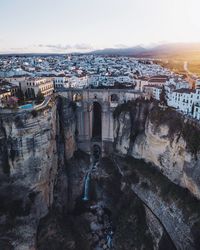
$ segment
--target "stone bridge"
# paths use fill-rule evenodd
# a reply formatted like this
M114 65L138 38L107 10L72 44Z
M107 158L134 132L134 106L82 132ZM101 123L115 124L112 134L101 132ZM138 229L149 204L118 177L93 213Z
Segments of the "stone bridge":
M103 157L107 155L113 150L114 132L113 110L120 104L125 102L129 100L133 100L141 96L143 93L132 90L122 89L68 89L64 91L59 91L58 94L72 101L75 101L77 105L76 113L77 117L78 147L82 150L88 153L94 153L99 151Z

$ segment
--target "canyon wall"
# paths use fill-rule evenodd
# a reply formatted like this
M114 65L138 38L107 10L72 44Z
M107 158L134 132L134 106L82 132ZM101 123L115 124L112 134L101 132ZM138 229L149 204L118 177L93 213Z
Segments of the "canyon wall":
M91 172L90 187L90 200L83 202L83 193L86 175L91 167L91 160L88 155L78 150L76 143L77 130L76 125L76 105L65 98L59 97L41 111L4 113L0 117L0 199L1 203L0 210L0 249L12 249L21 250L46 249L50 246L55 249L95 249L95 245L108 249L107 236L107 224L114 230L113 243L116 249L139 249L147 247L151 249L161 249L165 246L169 249L198 249L200 234L200 207L198 198L200 197L199 169L200 163L200 130L197 124L187 120L172 110L164 107L160 108L157 104L142 100L123 104L117 107L114 113L114 153L111 159L101 159Z
M167 231L174 243L177 249L198 249L200 234L199 228L200 222L200 203L198 199L200 198L200 183L199 179L200 173L200 133L199 125L185 118L176 112L166 107L161 107L156 103L139 100L135 102L130 102L118 107L114 113L115 121L115 154L124 158L114 161L124 179L124 186L128 185L131 190L141 199L160 221Z
M166 230L177 249L199 249L200 229L200 202L187 190L173 183L153 166L144 162L143 160L138 160L131 157L122 158L118 156L115 156L115 162L116 166L120 167L120 170L122 177L121 181L126 189L133 191L139 198L150 210L158 220L159 220Z
M147 101L136 101L138 102L128 103L117 108L115 112L115 148L118 153L132 156L138 159L142 159L153 164L166 176L173 182L191 191L196 197L200 198L200 128L198 124L194 124L189 120L186 119L178 113L168 108L160 108L157 104L153 104Z
M61 100L53 101L45 108L39 111L6 113L1 114L0 121L0 177L1 181L0 192L1 207L0 208L0 249L16 249L18 250L35 249L36 233L39 220L47 214L53 203L55 184L57 180L59 169L65 163L65 159L71 158L76 147L75 142L75 132L76 124L74 112L72 108L67 100Z

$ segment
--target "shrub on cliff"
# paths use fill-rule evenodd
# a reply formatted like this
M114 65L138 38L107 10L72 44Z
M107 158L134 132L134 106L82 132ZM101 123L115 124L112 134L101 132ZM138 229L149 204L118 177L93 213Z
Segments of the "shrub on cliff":
M36 104L39 104L43 102L44 100L44 96L40 90L39 90L37 95L36 98Z
M132 112L137 105L146 104L150 104L151 102L152 101L146 100L143 98L138 98L135 100L130 101L124 102L124 103L117 106L114 111L113 114L114 119L118 117L122 112Z
M69 107L71 107L74 113L76 111L77 107L76 102L72 101L69 103Z
M160 104L166 106L167 106L167 97L166 92L164 87L163 86L160 94Z
M168 108L164 110L159 108L158 106L154 106L154 107L151 111L149 117L151 122L155 125L155 129L159 127L161 125L167 125L169 128L169 132L168 134L172 142L177 134L178 139L182 136L186 143L188 149L195 157L200 150L200 128L195 124L194 124L189 120L185 121L183 116L181 114L174 110L168 107Z
M129 112L131 110L131 106L135 104L134 103L130 101L129 101L127 102L126 102L122 104L117 106L114 111L113 114L114 119L118 117L122 112Z
M37 111L36 110L32 110L31 113L34 118L37 117Z
M197 155L197 154L200 150L200 129L192 124L189 124L187 123L183 125L182 134L183 137L187 144L188 149L189 149L192 154Z

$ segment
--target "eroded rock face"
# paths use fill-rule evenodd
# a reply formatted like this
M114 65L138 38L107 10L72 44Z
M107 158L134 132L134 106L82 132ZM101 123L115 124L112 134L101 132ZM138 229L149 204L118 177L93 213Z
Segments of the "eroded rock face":
M197 177L200 176L200 153L198 150L199 138L198 138L200 130L197 125L187 125L188 121L184 120L179 114L173 111L163 110L157 107L155 108L151 103L139 102L135 102L131 104L129 109L121 112L115 117L115 147L118 152L124 155L130 155L138 159L143 159L147 162L153 163L165 175L173 182L189 189L196 197L200 198L200 179ZM193 132L190 136L190 131Z
M125 188L130 188L146 205L160 221L165 228L177 249L198 249L199 245L200 233L199 227L200 223L200 201L196 198L186 189L184 189L170 181L164 176L153 166L144 162L144 161L135 159L130 157L122 158L117 157L116 162L120 165L123 176L122 180L123 180ZM149 212L147 215L149 219ZM152 221L151 217L149 221ZM152 227L150 226L154 232Z
M88 157L83 153L77 152L74 156L67 164L66 169L69 175L70 182L69 183L68 209L62 213L58 212L57 205L56 201L52 212L45 218L41 220L38 232L38 249L45 250L50 246L54 249L64 250L65 249L81 250L93 249L97 250L104 249L162 249L174 249L174 245L171 242L164 228L153 214L135 195L128 183L121 176L116 165L110 159L102 159L98 165L91 173L91 178L89 190L89 201L83 201L84 178L89 169L90 163ZM58 196L62 193L57 188Z
M29 249L35 249L36 233L39 220L47 214L53 203L54 189L57 178L59 167L65 163L65 159L70 158L75 149L75 119L72 109L67 101L63 101L60 107L63 120L60 120L57 103L53 102L46 108L36 113L29 112L9 114L2 114L0 122L0 176L1 180L0 191L0 200L1 204L0 213L0 222L1 226L0 235L0 248L3 249L6 244L10 245L10 249L24 250ZM61 133L61 124L64 124L65 128Z
M75 106L62 97L56 103L35 115L30 113L1 117L0 130L0 199L2 206L0 206L0 249L15 249L19 250L48 249L72 249L76 250L85 249L109 249L109 245L119 250L130 249L175 249L198 249L199 243L199 201L188 192L170 182L163 174L175 183L187 188L199 198L198 172L199 156L195 148L192 153L184 136L175 129L172 133L169 123L162 122L158 124L151 116L152 103L140 103L125 111L120 112L115 118L115 150L124 155L128 155L153 163L156 168L164 173L151 172L149 165L142 161L146 168L120 158L102 159L97 167L91 171L90 182L89 201L83 201L84 184L86 175L90 169L91 159L84 153L76 150L76 123Z

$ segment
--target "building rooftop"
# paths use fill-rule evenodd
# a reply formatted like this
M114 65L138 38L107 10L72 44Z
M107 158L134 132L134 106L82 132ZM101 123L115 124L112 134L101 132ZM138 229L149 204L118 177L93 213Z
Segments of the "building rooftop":
M191 89L184 88L180 89L174 90L175 93L185 93L190 94L191 93L195 93L195 90Z

